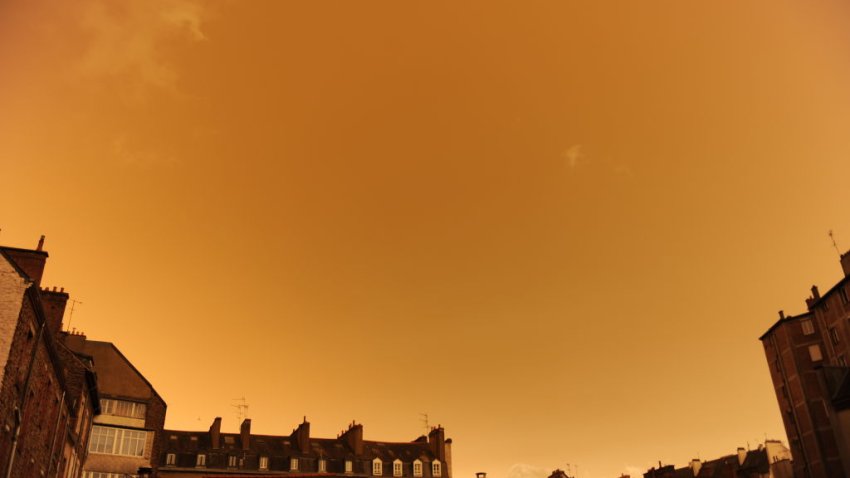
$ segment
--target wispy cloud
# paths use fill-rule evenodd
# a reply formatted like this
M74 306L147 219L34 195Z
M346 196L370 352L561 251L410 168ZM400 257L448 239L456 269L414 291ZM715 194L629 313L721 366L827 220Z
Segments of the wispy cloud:
M118 2L102 0L91 0L86 5L81 27L92 37L76 68L81 75L92 77L109 76L125 76L138 85L174 90L178 76L174 68L165 61L161 54L161 45L165 40L182 37L188 41L202 41L207 38L202 29L204 13L203 7L199 2L188 0L153 0Z
M564 158L566 166L574 170L579 163L581 159L585 156L582 152L582 144L575 144L566 149L562 153L562 157Z

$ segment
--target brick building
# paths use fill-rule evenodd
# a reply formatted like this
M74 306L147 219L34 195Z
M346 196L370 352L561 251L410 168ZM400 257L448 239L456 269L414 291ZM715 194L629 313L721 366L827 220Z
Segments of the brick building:
M845 276L822 296L817 286L812 287L810 297L806 300L807 312L792 316L780 312L779 320L760 337L764 348L777 399L793 456L795 476L801 478L834 478L850 476L850 370L847 366L850 356L850 297L847 289L850 285L850 253L845 253L839 259Z
M83 478L123 478L127 476L135 476L140 468L156 468L161 433L165 422L166 404L150 383L119 350L113 343L89 340L85 335L61 333L61 341L71 350L83 356L91 358L98 380L101 414L95 417L89 445L89 454L83 469Z
M96 379L89 361L69 350L57 341L68 296L63 290L40 288L48 253L42 250L43 236L36 250L0 247L0 472L2 477L61 477L78 478L85 458L92 419L99 411Z
M409 442L398 443L369 441L363 439L363 425L353 423L336 438L315 438L310 435L310 424L305 419L289 436L251 435L251 420L247 419L241 424L240 433L221 433L221 418L216 418L208 431L199 432L163 430L163 449L160 455L158 476L162 478L181 478L215 476L234 476L257 475L299 477L303 476L358 477L451 478L451 439L446 439L444 429L438 426L432 429L428 435Z

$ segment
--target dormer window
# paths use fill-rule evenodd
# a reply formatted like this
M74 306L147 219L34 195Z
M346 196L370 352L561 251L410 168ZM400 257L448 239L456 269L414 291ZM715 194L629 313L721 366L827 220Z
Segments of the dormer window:
M268 457L266 456L260 456L259 461L259 469L262 470L267 470L268 468Z
M199 467L204 467L206 464L206 455L204 454L198 454L196 458L196 466Z
M416 477L422 477L423 470L422 465L422 461L418 459L413 462L413 476Z
M233 455L229 455L231 456L228 456L228 467L235 468L237 465L237 456Z
M176 461L176 455L173 453L168 453L166 457L166 465L175 465Z
M291 458L290 461L290 471L298 471L299 469L299 462L298 458Z
M372 463L372 475L377 476L381 476L382 474L382 463L380 459L376 458L375 458Z
M353 472L353 464L351 460L346 460L345 463L345 473L347 473L349 474Z
M393 461L393 476L396 477L401 477L402 475L403 468L402 467L402 462L398 459L397 459Z
M318 464L318 471L319 473L323 473L327 472L327 461L324 459L319 459Z
M441 464L439 460L435 460L432 464L432 476L435 477L441 477Z

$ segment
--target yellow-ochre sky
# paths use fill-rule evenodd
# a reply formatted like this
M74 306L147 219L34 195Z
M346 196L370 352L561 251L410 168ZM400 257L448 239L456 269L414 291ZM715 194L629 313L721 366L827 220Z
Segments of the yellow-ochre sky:
M0 1L0 244L33 248L42 233L51 256L44 284L63 286L78 300L71 327L117 344L168 401L167 427L205 430L218 414L229 431L237 428L232 399L246 396L255 433L286 434L306 415L316 436L332 437L353 419L363 423L367 440L410 441L422 432L421 411L454 438L454 474L461 478L486 470L494 478L533 478L569 463L579 465L579 478L611 478L658 464L713 458L771 437L786 440L758 336L776 320L778 309L799 313L812 283L829 286L841 276L837 257L826 232L833 229L841 249L850 248L850 7L845 0L352 2L298 1Z

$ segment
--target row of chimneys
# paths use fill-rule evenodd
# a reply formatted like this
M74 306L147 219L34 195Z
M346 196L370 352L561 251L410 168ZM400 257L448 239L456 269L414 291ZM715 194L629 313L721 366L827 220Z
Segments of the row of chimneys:
M364 455L363 425L352 422L346 431L336 438L345 442L356 455ZM444 429L440 426L432 428L427 438L427 442L432 452L436 458L444 462L446 461L445 445L446 443ZM304 416L303 422L294 429L290 437L301 453L306 454L311 451L310 438L310 424ZM221 449L221 417L216 417L209 430L211 445L212 449ZM250 437L251 419L245 418L240 427L240 443L243 450L250 450ZM419 440L425 440L422 436Z

